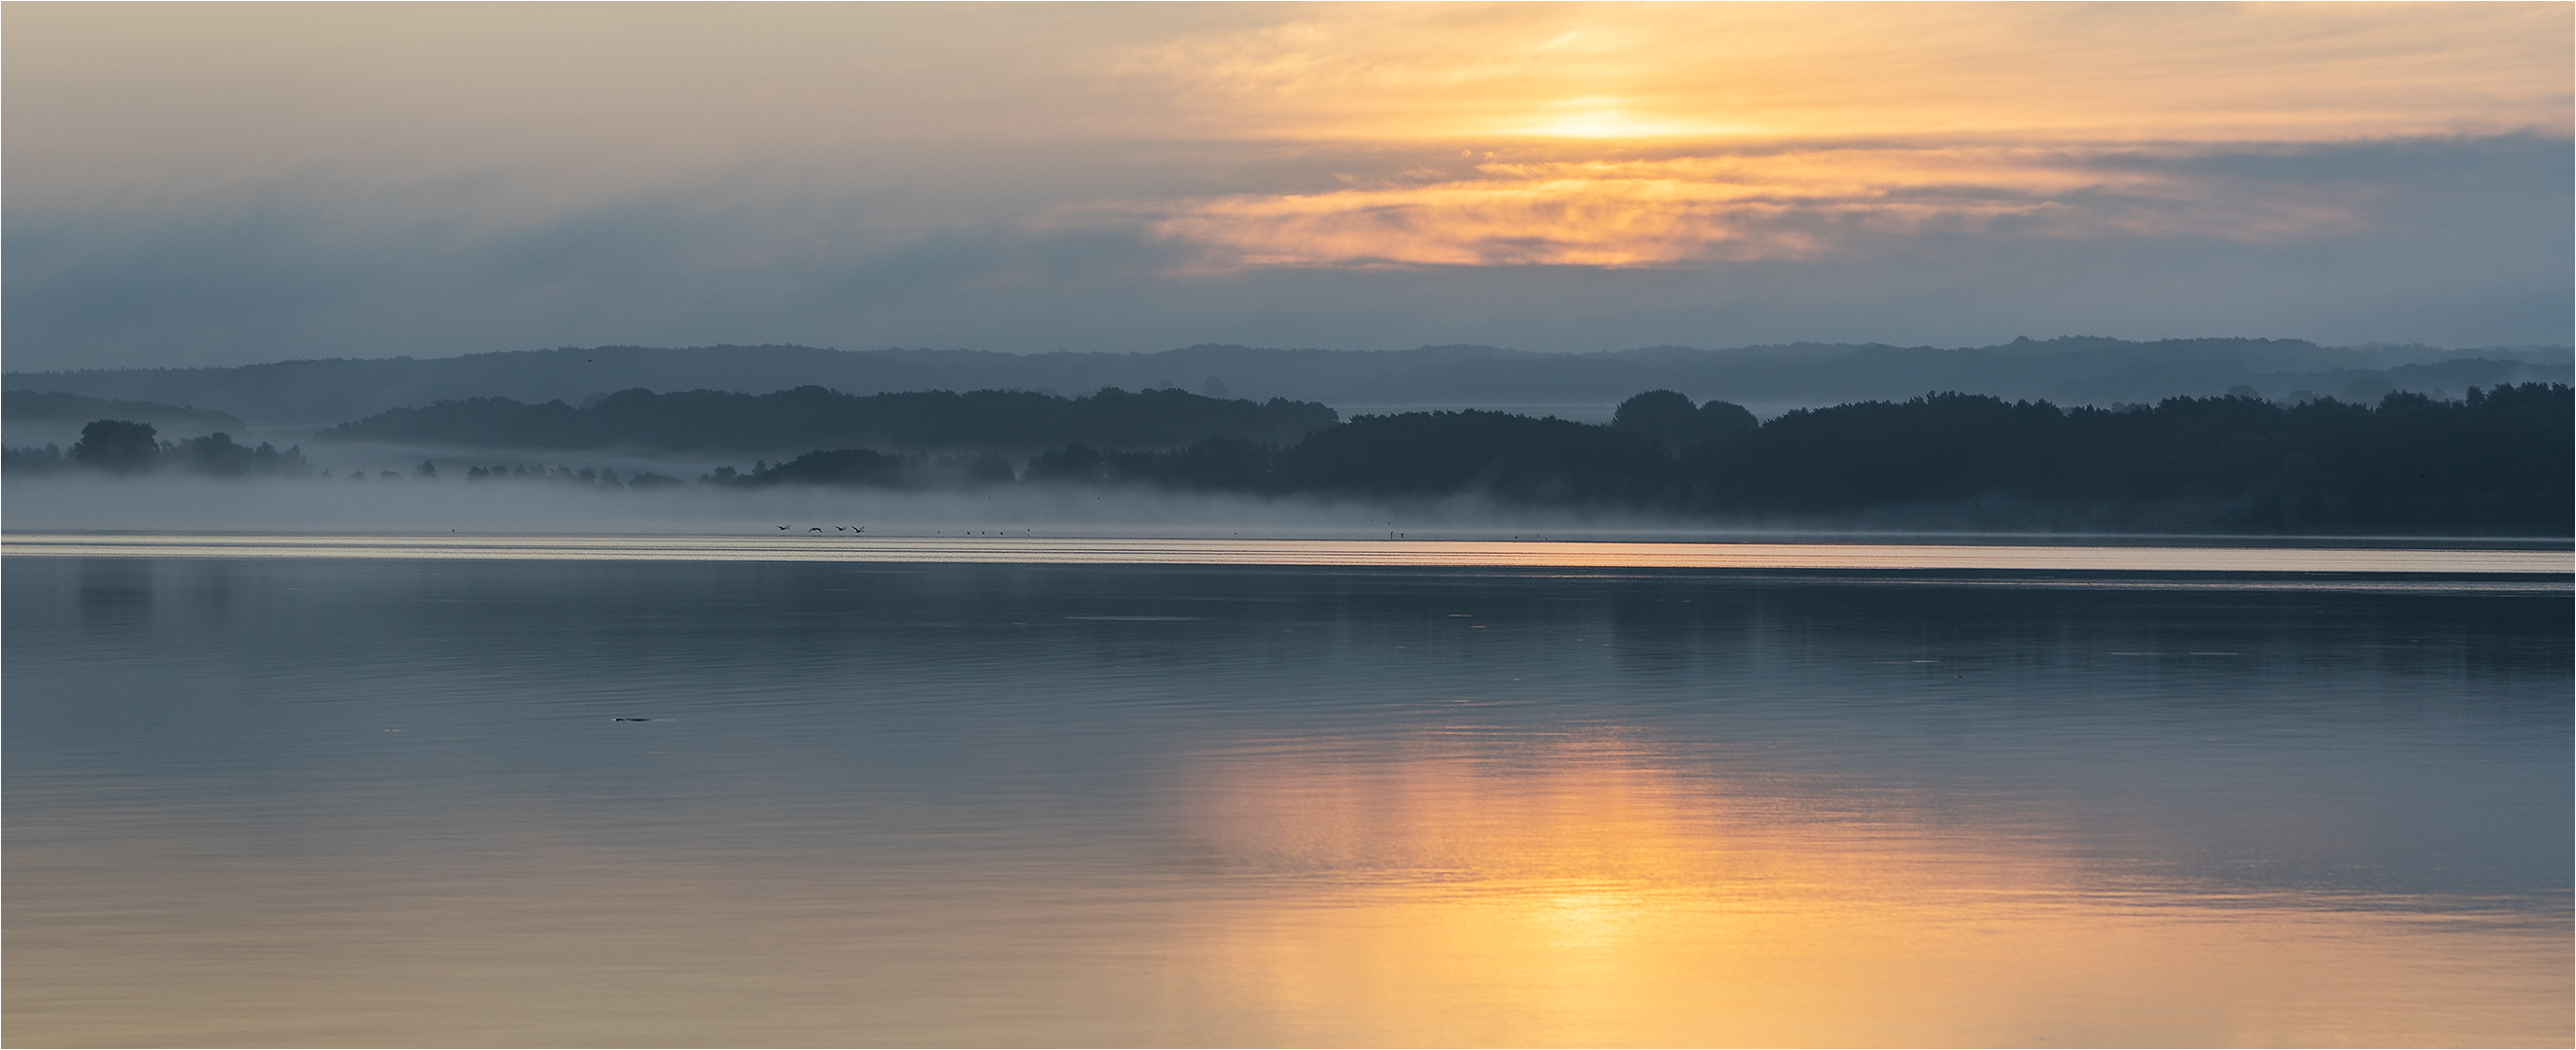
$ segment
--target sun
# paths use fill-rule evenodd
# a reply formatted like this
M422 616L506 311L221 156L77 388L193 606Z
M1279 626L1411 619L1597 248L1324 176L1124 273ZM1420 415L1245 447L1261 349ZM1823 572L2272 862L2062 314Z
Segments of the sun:
M1718 125L1702 121L1685 121L1644 114L1631 104L1615 98L1587 97L1551 102L1524 121L1514 123L1505 129L1512 134L1535 137L1611 140L1659 140L1709 137L1743 132L1751 129Z

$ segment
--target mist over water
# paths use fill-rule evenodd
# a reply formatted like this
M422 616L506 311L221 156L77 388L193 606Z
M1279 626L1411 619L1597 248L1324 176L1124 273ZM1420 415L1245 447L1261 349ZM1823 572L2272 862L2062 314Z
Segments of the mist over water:
M361 476L227 479L76 471L5 479L6 901L11 1037L40 1044L332 1045L421 1043L1179 1045L2567 1043L2570 998L2570 555L2563 539L1962 534L1955 507L1810 523L1439 499L1271 498L1034 481L941 489L611 484L563 471L503 479L401 469L419 449L382 446ZM553 465L692 475L706 464L608 457Z
M2574 6L2541 4L21 5L0 6L0 298L10 353L0 374L0 1031L11 1046L1433 1046L2576 1045L2576 347Z
M70 475L0 479L10 534L110 532L155 534L242 533L293 535L678 535L854 538L859 527L869 536L1140 537L1518 542L1684 542L1735 541L2059 543L2116 541L2157 544L2567 550L2565 538L2235 535L2201 532L1980 529L1979 517L1961 507L1901 508L1896 513L1817 520L1776 517L1741 519L1603 507L1533 507L1468 495L1426 499L1376 500L1164 492L1146 488L1038 485L919 491L817 486L722 488L689 485L641 489L517 479L479 483L451 479L215 479L168 475L128 478Z
M13 532L65 530L343 532L755 533L859 525L875 533L931 533L970 530L1134 533L1140 530L1223 535L1247 529L1297 533L1384 533L1391 519L1387 508L1371 504L1041 486L920 492L796 486L743 490L686 486L639 491L537 481L468 482L370 478L364 481L313 479L224 481L180 478L74 479L13 479L6 482L8 525ZM1503 512L1479 500L1454 500L1408 507L1419 520L1497 527L1519 521L1573 523L1580 515Z

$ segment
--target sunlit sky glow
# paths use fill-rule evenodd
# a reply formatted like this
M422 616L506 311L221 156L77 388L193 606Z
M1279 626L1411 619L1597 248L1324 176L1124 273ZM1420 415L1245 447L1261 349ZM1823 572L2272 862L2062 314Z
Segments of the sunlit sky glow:
M2468 344L2567 340L2572 17L2567 5L2218 5L494 6L185 6L12 4L3 15L10 367L489 350L569 343L757 342L1147 350L1204 341L1363 347L1466 341L1566 350L1811 338L1961 342L2075 331L2136 337L2231 334ZM1982 274L1983 299L1955 293L1959 274Z

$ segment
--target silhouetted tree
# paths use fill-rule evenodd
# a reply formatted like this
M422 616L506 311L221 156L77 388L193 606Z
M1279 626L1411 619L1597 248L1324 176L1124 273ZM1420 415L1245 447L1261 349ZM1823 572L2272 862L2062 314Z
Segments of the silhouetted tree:
M1071 444L1059 450L1041 453L1031 459L1027 471L1027 480L1089 482L1106 480L1107 474L1100 451L1081 444Z
M59 446L50 443L40 448L29 447L0 449L0 469L11 473L30 474L47 474L60 472L68 467L69 463Z
M154 464L160 450L152 425L121 420L98 420L85 425L81 439L70 449L73 460L84 467L122 473L146 471Z
M1479 492L1516 500L1555 502L1591 501L1626 503L1657 496L1669 487L1671 463L1648 438L1613 428L1485 411L1464 411L1365 416L1312 435L1283 454L1278 474L1283 487L1291 491L1352 491L1386 495Z
M1759 422L1750 410L1734 403L1713 399L1702 404L1697 413L1700 440L1718 438L1759 428Z
M164 444L163 458L191 472L226 477L289 475L302 476L311 472L298 447L282 451L265 442L254 448L238 444L227 434L219 432L207 436Z
M753 486L785 484L867 485L881 487L903 487L911 481L908 462L903 458L864 448L809 452L790 461L771 466L765 465L734 483Z
M1638 394L1625 400L1615 410L1612 427L1657 441L1667 448L1676 449L1693 443L1701 437L1697 410L1690 398L1678 392L1658 389Z
M1694 408L1689 398L1671 390L1656 390L1635 395L1618 406L1611 426L1655 440L1669 451L1677 451L1700 442L1756 428L1759 424L1751 412L1736 404L1714 399Z

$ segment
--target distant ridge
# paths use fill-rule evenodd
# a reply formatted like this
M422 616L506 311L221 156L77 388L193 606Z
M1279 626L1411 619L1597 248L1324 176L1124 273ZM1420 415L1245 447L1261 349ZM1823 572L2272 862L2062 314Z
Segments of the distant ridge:
M114 419L148 423L167 428L192 428L213 431L242 428L243 420L230 413L153 402L96 398L67 393L48 393L11 389L0 395L0 410L10 422L28 423L80 424L100 419Z
M1463 345L1364 351L1202 345L1155 353L1056 353L1021 355L969 350L890 349L854 352L801 346L610 347L494 352L447 358L324 359L214 368L8 372L0 381L7 389L202 406L266 425L332 425L392 409L474 397L581 404L618 390L774 392L811 384L854 395L929 390L1014 389L1077 395L1108 387L1136 390L1178 387L1219 397L1316 401L1338 407L1415 404L1609 404L1645 388L1748 403L1818 405L1948 390L2076 404L2152 401L2175 395L2215 395L2240 386L2274 398L2309 393L2367 400L2393 388L2453 396L2471 385L2571 381L2571 350L2562 346L2450 351L2420 346L2325 347L2301 340L2218 338L2142 342L2074 336L1971 348L1800 343L1713 350L1669 346L1584 354L1548 354Z

